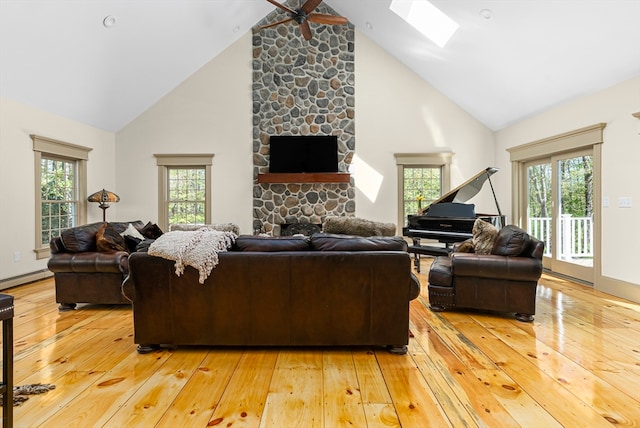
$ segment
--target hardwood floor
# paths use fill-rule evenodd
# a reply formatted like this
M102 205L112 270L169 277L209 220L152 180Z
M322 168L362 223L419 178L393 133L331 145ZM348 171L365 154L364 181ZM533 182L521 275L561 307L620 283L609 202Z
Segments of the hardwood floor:
M132 317L130 307L81 305L76 311L58 313L51 279L3 291L15 296L16 316L14 322L16 384L53 383L57 389L32 397L14 410L16 427L208 427L342 427L439 427L560 427L640 426L640 306L581 285L544 275L539 285L536 318L533 324L517 322L511 316L478 312L431 312L428 308L426 273L430 259L422 258L422 295L411 303L411 337L408 355L395 356L382 349L345 348L333 349L223 349L177 348L139 356L133 342Z

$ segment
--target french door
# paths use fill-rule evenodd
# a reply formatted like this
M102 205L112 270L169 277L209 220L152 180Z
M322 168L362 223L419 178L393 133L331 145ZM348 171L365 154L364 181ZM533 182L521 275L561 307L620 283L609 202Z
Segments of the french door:
M594 182L593 151L589 149L560 154L526 163L524 184L526 188L527 204L525 224L529 233L545 242L544 266L554 272L576 278L589 283L594 283L594 249L595 245L594 222Z

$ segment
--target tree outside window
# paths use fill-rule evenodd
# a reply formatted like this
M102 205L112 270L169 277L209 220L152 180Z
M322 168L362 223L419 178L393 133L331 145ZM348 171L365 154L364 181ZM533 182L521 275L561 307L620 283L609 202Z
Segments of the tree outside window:
M77 224L77 206L78 200L76 188L76 165L74 161L53 158L45 155L41 159L41 242L42 246L47 246L52 238L60 235L61 230L73 227Z
M205 224L205 208L206 204L205 191L206 187L205 174L205 167L200 168L169 168L168 179L169 180L168 187L169 191L168 200L168 214L169 224Z
M211 223L211 182L212 166L214 154L154 154L158 167L159 178L158 197L158 223L161 228L168 230L171 224L206 224Z
M432 202L440 197L442 189L441 171L441 167L409 166L405 166L403 170L404 174L403 181L403 194L404 218L411 214L416 214L422 208L426 207Z

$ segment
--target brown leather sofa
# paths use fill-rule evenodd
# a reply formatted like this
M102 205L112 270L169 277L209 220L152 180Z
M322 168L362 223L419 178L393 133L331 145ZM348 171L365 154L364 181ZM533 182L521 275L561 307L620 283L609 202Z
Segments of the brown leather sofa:
M406 353L409 324L409 302L420 294L420 285L411 268L406 242L401 237L374 237L368 238L327 234L316 234L311 237L293 237L271 238L251 236L239 236L231 250L219 253L219 263L203 284L198 283L199 275L196 269L188 267L180 278L176 275L173 261L140 252L132 253L129 260L129 275L123 285L123 293L133 299L134 339L140 353L147 353L162 345L257 346L335 346L358 345L387 346L394 353Z
M515 312L515 319L528 323L534 320L537 284L542 272L542 257L545 244L516 226L508 225L501 229L494 244L491 254L483 255L472 253L453 252L448 256L440 256L435 259L430 269L428 290L431 311L437 311L462 308L467 308L503 312Z
M127 304L131 303L121 295L121 285L128 272L128 261L129 253L125 251L117 251L101 252L97 250L96 237L97 232L104 223L98 222L68 229L63 231L60 236L53 238L50 242L51 255L48 264L48 269L54 273L56 300L61 311L74 309L77 303L116 304ZM108 223L120 234L131 224L138 230L142 230L146 225L139 221Z

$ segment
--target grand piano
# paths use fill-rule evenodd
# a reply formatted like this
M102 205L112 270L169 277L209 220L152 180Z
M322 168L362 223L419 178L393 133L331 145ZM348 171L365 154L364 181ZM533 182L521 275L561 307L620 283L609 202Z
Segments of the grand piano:
M416 215L409 215L407 225L403 230L403 235L412 239L413 245L409 246L409 252L414 254L414 265L418 272L420 271L420 255L429 255L434 256L448 254L451 250L451 243L460 242L472 237L472 230L475 220L479 218L492 224L499 229L505 225L505 217L501 212L490 177L499 170L493 167L488 167L477 174L473 177L444 195L423 209ZM488 180L498 212L498 214L475 214L475 205L465 203L478 194ZM436 240L445 245L424 245L420 243L422 238Z

